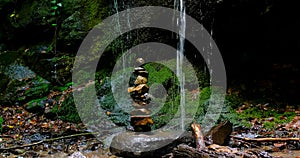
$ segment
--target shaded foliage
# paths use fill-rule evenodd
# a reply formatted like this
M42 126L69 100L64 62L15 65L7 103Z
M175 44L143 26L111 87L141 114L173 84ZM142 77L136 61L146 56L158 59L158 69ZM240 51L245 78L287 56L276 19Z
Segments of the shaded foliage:
M0 117L0 134L2 131L2 125L4 121L2 117Z

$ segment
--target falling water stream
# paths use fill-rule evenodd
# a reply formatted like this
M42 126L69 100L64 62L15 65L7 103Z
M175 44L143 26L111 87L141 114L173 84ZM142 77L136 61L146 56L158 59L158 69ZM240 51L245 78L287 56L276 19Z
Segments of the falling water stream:
M176 73L178 77L180 84L180 110L181 116L180 120L181 122L180 127L181 125L181 130L184 130L185 128L185 90L184 86L185 80L185 75L182 70L183 65L184 51L184 45L186 26L186 20L185 7L184 0L178 0L180 1L175 0L174 5L175 3L175 8L180 11L180 16L181 17L177 18L177 27L179 27L179 42L177 48L177 56Z
M122 108L127 110L130 111L131 107L129 95L128 96L127 89L128 87L127 82L128 82L124 76L128 76L129 75L128 68L130 60L128 56L130 52L126 52L127 47L126 47L131 39L131 34L127 32L125 39L120 39L120 37L123 33L122 32L122 26L125 24L130 31L131 30L130 21L130 5L126 5L123 1L119 1L115 0L113 1L115 13L117 15L115 19L114 19L116 23L115 28L115 29L118 33L120 36L116 40L117 45L118 49L116 50L121 50L121 55L120 60L118 60L116 64L117 68L116 71L120 72L122 73L115 76L112 76L112 83L111 83L114 94L120 94L113 97L118 100L118 105ZM120 8L126 8L127 15L126 17L120 16L119 12ZM125 19L125 23L124 22Z

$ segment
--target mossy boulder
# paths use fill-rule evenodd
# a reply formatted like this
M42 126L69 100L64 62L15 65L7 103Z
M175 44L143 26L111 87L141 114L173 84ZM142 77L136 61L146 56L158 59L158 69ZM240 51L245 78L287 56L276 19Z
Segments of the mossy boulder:
M27 102L33 99L39 98L44 96L49 92L50 82L37 75L27 67L20 64L12 64L3 68L3 72L1 75L3 76L4 80L1 81L1 91L2 95L0 97L0 101L9 105L16 104L22 104Z

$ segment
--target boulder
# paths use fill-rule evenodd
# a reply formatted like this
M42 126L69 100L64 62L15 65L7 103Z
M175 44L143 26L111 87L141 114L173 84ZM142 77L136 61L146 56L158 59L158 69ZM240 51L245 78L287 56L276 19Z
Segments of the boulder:
M157 157L161 157L161 155L164 155L170 153L173 149L173 148L182 143L186 143L194 141L189 138L192 138L192 134L189 132L169 132L163 131L165 132L154 132L156 133L149 132L145 133L131 132L127 132L121 133L113 138L110 148L110 151L115 155L125 157L151 157L149 156Z
M229 137L232 131L233 126L231 122L227 121L221 123L216 126L213 127L205 136L210 139L211 139L211 143L221 145L226 145L228 143Z

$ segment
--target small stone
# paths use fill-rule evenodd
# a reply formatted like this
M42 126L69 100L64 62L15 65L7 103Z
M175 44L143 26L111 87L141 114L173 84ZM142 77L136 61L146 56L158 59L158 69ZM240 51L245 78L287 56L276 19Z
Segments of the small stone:
M138 58L137 57L136 62L140 64L144 64L145 62L143 58Z
M86 156L84 156L81 152L77 151L75 152L71 155L67 158L86 158Z
M135 71L135 74L148 78L148 72L146 71Z
M132 117L142 115L150 115L151 113L151 111L144 108L140 109L136 109L134 110L130 113Z
M149 91L149 87L145 84L141 84L135 87L129 87L128 89L128 93L134 92L141 93L139 94L143 93L147 93Z
M137 67L134 69L136 71L134 72L145 71L145 69L141 67Z
M26 150L24 149L15 149L14 152L18 154L22 154L26 152Z
M145 126L149 124L153 124L154 123L151 117L133 117L132 119L131 117L132 124L135 126Z
M144 102L138 102L140 103L134 102L132 105L133 107L138 109L141 108L145 108L145 106L148 105Z
M135 87L129 87L128 89L128 93L134 92L135 91Z
M139 75L135 81L134 84L146 84L147 82L147 78L145 77L143 77Z

